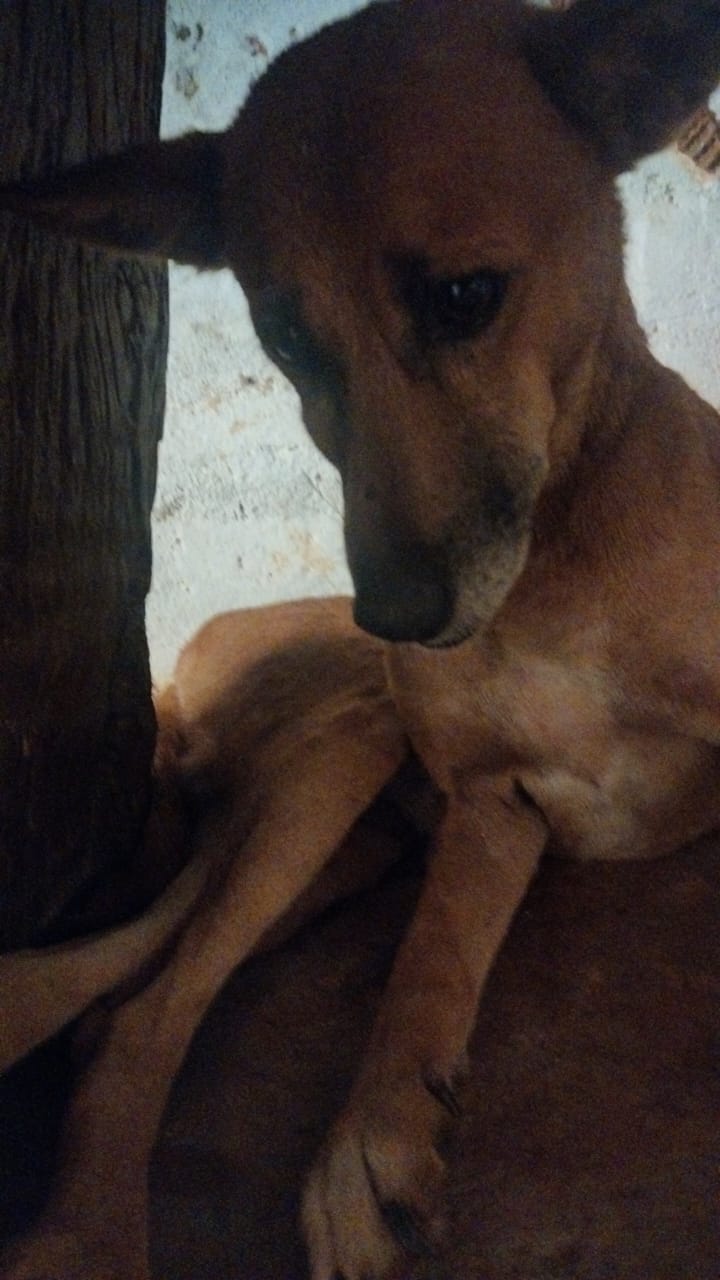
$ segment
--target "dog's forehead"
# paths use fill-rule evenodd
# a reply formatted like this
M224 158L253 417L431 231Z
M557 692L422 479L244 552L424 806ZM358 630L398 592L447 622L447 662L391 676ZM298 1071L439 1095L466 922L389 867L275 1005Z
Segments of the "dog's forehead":
M453 251L460 267L478 235L497 245L500 258L524 253L547 219L573 199L563 167L563 152L581 145L545 98L522 55L518 5L499 0L443 5L406 1L372 6L285 53L259 81L238 121L229 158L236 171L229 180L245 219L265 240L288 253L295 239L352 239L357 248L366 240L380 249L447 255L446 269L453 270Z

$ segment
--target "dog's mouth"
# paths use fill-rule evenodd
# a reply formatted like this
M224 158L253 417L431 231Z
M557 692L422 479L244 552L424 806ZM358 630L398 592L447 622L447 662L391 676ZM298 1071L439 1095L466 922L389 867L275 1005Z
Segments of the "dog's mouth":
M374 610L365 597L356 594L354 613L356 623L364 630L391 645L416 645L426 649L439 651L458 647L473 636L483 622L483 617L476 614L473 609L459 609L453 602L453 594L448 588L443 614L430 615L426 610L405 611L401 614Z
M448 650L458 647L473 636L478 628L476 622L466 622L457 626L447 629L435 637L416 642L425 648L437 651Z
M509 543L498 549L494 558L490 561L486 556L466 563L457 575L445 582L445 614L435 616L436 625L422 630L412 625L418 618L404 618L406 626L389 635L387 629L381 637L391 644L415 644L425 649L439 652L458 648L491 626L508 597L524 565L527 548L527 539L521 539L513 545ZM356 612L356 620L361 620L362 609Z
M430 592L426 582L421 584L392 580L392 586L379 595L356 589L354 612L355 621L362 629L392 645L416 645L427 650L440 651L458 648L491 624L513 585L522 558L516 547L515 555L505 554L491 571L479 571L477 566L468 565L457 580L450 576Z
M529 545L529 535L527 529L516 529L514 537L508 536L491 541L480 537L440 548L417 545L384 556L366 557L348 555L355 588L354 618L357 624L370 634L391 644L415 644L429 650L439 651L457 648L492 624L523 568Z

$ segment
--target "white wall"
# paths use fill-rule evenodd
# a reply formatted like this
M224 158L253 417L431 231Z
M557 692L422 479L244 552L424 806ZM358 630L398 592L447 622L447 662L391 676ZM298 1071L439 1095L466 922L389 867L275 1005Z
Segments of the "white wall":
M309 442L300 423L295 394L262 353L250 325L242 292L229 272L199 274L190 268L170 267L171 312L167 410L153 523L154 571L146 618L153 671L159 681L169 675L179 648L204 619L223 609L307 595L350 590L343 554L340 486L336 476ZM195 128L221 129L234 117L252 81L287 43L359 5L346 0L169 0L162 134L170 136Z
M299 421L294 393L264 357L252 333L241 291L228 272L201 275L187 268L171 268L171 335L168 374L168 406L154 519L154 578L148 605L148 630L154 674L160 681L169 674L179 647L205 618L222 609L287 598L350 589L342 552L341 499L337 478L306 439ZM720 355L717 339L720 316L720 181L704 180L672 152L648 160L621 184L629 222L628 274L639 311L658 356L681 371L697 389L720 405ZM301 38L320 24L360 6L356 0L169 0L163 132L169 136L194 128L221 128L230 121L246 94L248 84L290 40Z

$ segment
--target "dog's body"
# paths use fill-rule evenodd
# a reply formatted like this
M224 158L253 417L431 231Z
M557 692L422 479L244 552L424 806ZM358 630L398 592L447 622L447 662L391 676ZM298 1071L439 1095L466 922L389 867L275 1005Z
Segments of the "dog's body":
M720 822L720 433L716 414L648 354L622 280L621 229L612 176L669 137L720 76L720 3L582 0L566 14L532 14L510 0L376 5L284 55L257 87L227 135L193 138L82 171L59 184L5 196L5 203L95 239L236 270L266 348L298 386L308 429L342 474L356 621L390 644L360 635L341 601L216 620L185 652L166 702L162 749L194 789L201 781L218 795L199 823L193 874L206 884L166 966L144 992L121 1007L68 1117L69 1161L41 1235L20 1251L9 1276L144 1277L145 1170L169 1085L202 1013L225 978L305 892L412 747L444 801L421 901L395 965L364 1066L309 1180L303 1215L315 1280L388 1276L402 1247L423 1247L440 1165L434 1146L442 1114L455 1109L454 1086L486 974L546 846L587 859L642 857L672 850ZM187 900L182 892L161 917L165 931L177 927Z

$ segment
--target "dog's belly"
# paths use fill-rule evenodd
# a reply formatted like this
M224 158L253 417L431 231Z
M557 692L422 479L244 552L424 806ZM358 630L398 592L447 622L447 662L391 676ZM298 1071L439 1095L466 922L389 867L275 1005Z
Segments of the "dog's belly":
M547 819L552 851L583 859L620 859L649 857L669 852L720 824L720 751L665 724L649 723L617 712L620 699L605 677L583 666L524 656L496 663L472 646L435 655L416 647L395 652L389 660L389 677L393 695L414 747L437 785L448 794L463 798L472 794L474 781L494 776L513 779L534 801Z

